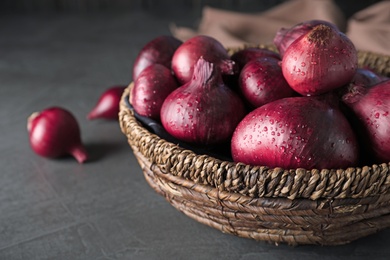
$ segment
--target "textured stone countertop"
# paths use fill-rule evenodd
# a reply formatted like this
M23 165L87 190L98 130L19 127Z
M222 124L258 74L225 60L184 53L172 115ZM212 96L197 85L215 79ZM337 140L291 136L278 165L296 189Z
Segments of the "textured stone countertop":
M130 12L119 13L25 14L0 16L0 223L0 260L23 259L29 260L42 259L212 259L268 259L290 259L390 259L390 229L346 245L333 247L275 245L241 238L226 234L192 220L175 209L149 187L116 121L87 121L86 116L104 90L111 85L130 83L132 62L142 46L157 35L169 33L169 23L174 22L190 25L194 14L158 15L152 12ZM81 165L71 158L51 160L40 157L33 153L29 146L26 128L26 119L31 113L54 105L69 109L76 117L80 124L83 140L91 156L90 162Z

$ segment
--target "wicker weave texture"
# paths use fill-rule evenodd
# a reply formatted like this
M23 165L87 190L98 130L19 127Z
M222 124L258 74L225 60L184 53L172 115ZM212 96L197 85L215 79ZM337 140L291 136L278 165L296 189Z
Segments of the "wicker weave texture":
M372 199L332 200L325 200L315 201L304 199L298 200L259 198L255 199L219 191L211 187L197 184L187 180L163 173L154 167L140 154L135 152L149 185L156 191L163 196L177 209L199 222L236 236L277 243L287 243L291 245L307 244L336 245L348 243L360 237L367 236L390 226L390 208L389 195Z

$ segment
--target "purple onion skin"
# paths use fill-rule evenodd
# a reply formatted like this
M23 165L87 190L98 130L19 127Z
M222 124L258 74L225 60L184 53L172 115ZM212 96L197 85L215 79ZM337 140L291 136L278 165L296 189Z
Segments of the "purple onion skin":
M329 22L321 20L308 20L310 21L305 21L301 23L299 23L292 27L287 29L288 28L282 28L278 30L273 41L279 52L281 56L283 56L286 50L291 44L293 42L300 37L305 34L312 30L315 26L322 24L332 27L337 30L338 30L337 26Z
M179 87L178 83L172 74L171 70L162 65L158 64L153 64L143 70L135 82L133 87L131 91L130 100L129 100L138 114L154 119L159 120L161 107L166 97L173 91Z
M161 122L164 127L171 135L180 140L197 145L211 145L229 142L235 128L246 113L243 102L234 92L223 83L219 70L212 64L200 58L195 67L194 73L191 81L185 84L174 91L166 98L161 109Z
M289 84L295 91L304 96L312 96L322 94L341 87L349 83L355 75L357 68L357 52L352 42L342 33L326 25L318 25L308 33L299 38L290 45L283 57L282 62L282 69L284 77Z
M27 127L29 135L30 145L34 152L42 157L53 158L61 157L67 155L71 155L80 163L84 163L88 158L88 154L81 140L81 134L79 125L73 114L69 111L60 107L49 107L39 112L33 113L28 119Z
M238 73L238 68L234 61L231 60L227 51L219 41L211 37L203 35L199 35L185 41L175 52L172 58L172 69L179 82L183 84L191 80L195 65L201 57L208 62L213 63L219 68L224 75L233 75Z
M242 50L240 50L234 53L231 57L231 58L238 66L240 70L249 62L260 58L267 57L271 57L276 59L281 60L280 55L277 53L268 49L251 47L252 48L246 48Z
M371 70L362 68L358 68L352 80L346 85L340 88L324 94L317 96L320 98L323 96L329 96L330 92L333 97L333 104L335 104L342 107L343 113L345 113L347 117L355 124L355 117L353 113L351 115L351 110L342 101L343 98L346 98L351 103L353 99L360 98L359 93L365 93L367 89L383 81L383 77L375 73ZM328 97L328 101L330 100Z
M320 169L343 168L354 166L358 163L358 146L355 134L347 120L341 112L312 97L290 97L271 102L250 112L238 125L232 137L231 148L234 161L252 165L275 167L281 167L286 169L299 168L311 169L316 168Z
M378 75L372 71L367 69L359 68L358 68L355 75L354 76L350 83L350 85L355 85L366 87L370 87L375 85L381 82L382 80L382 78Z
M360 139L364 141L365 148L372 153L367 155L375 163L390 162L390 80L387 80L369 88L357 86L348 93L343 96L343 101L353 112L356 116L359 122L359 130L357 133Z
M281 68L279 65L280 60L273 58L262 58L248 62L240 72L239 81L239 85L241 92L250 105L254 108L256 108L275 100L296 95L295 91L287 83L283 76Z
M137 79L140 73L147 67L153 64L160 64L170 69L171 67L171 60L173 55L176 50L182 43L181 41L172 36L168 35L161 35L146 44L141 50L135 60L133 67L133 82Z
M101 119L114 120L118 120L119 109L119 105L122 95L124 91L127 86L120 85L112 86L102 93L97 103L87 116L89 120Z

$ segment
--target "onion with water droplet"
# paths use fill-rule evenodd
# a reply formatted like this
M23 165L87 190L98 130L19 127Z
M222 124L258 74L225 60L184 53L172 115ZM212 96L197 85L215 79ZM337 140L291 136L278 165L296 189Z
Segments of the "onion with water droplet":
M338 30L337 26L329 22L321 20L309 20L297 24L290 28L282 28L278 30L275 36L273 41L279 52L281 56L283 56L286 50L291 44L293 42L300 37L305 34L312 30L315 26L322 24L332 27L337 30Z
M195 65L194 72L190 81L173 91L165 100L161 109L161 121L166 131L176 138L183 141L199 145L203 145L218 144L230 141L231 136L236 126L246 113L243 102L231 89L224 84L221 74L216 64L210 63L202 58L200 58Z
M231 143L231 150L234 161L252 165L258 165L272 167L281 167L286 169L299 168L311 169L315 168L324 169L353 167L357 165L359 149L355 134L346 118L340 111L313 97L290 97L271 102L252 111L238 125L233 135Z
M357 132L360 138L364 143L366 149L371 152L374 158L370 158L374 163L390 162L390 80L387 80L369 88L362 86L356 85L352 88L342 97L343 102L349 106L358 119Z
M269 57L264 57L255 60L249 61L242 69L239 76L239 87L241 92L245 98L253 108L261 106L272 101L286 97L290 97L296 94L294 90L290 87L284 78L279 64L280 60Z
M307 33L303 35L293 42L287 49L282 60L282 68L283 74L286 80L293 89L300 94L309 96L322 94L341 87L349 83L355 75L357 68L357 52L352 42L348 39L346 35L327 25L322 24L315 27Z
M195 65L201 57L208 62L212 63L225 75L233 75L238 73L238 68L234 61L230 57L227 51L219 41L212 37L203 35L199 35L191 38L186 41L181 45L178 48L175 52L172 58L172 69L179 82L183 84L191 80Z
M161 107L166 97L174 90L179 86L176 80L169 69L159 64L155 64L150 66L143 71L141 73L135 82L131 92L130 98L130 102L137 113L143 116L158 120L160 119L160 113Z

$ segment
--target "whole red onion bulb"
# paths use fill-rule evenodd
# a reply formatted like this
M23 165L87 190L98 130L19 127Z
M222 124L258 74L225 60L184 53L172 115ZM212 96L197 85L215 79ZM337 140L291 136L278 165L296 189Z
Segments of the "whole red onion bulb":
M322 169L343 168L356 166L358 162L359 149L355 134L345 116L338 110L324 102L319 101L314 97L290 97L277 100L264 105L252 111L238 125L233 135L231 143L231 150L234 161L252 165L275 167L281 167L287 169L303 168L308 169L318 168Z
M292 43L290 45L283 56L282 63L282 69L285 79L294 90L302 95L309 96L322 94L341 87L351 81L354 76L357 69L357 52L352 42L348 39L346 35L332 27L322 24L315 27L310 31L300 37Z
M119 112L119 104L124 90L127 86L112 86L103 92L100 96L94 108L90 112L87 116L88 120L100 119L117 120Z
M80 164L86 161L88 156L86 150L81 141L80 130L78 123L73 115L68 110L58 107L51 107L39 112L33 113L28 119L27 127L29 135L30 145L34 152L43 157L54 158L66 155L72 155Z

